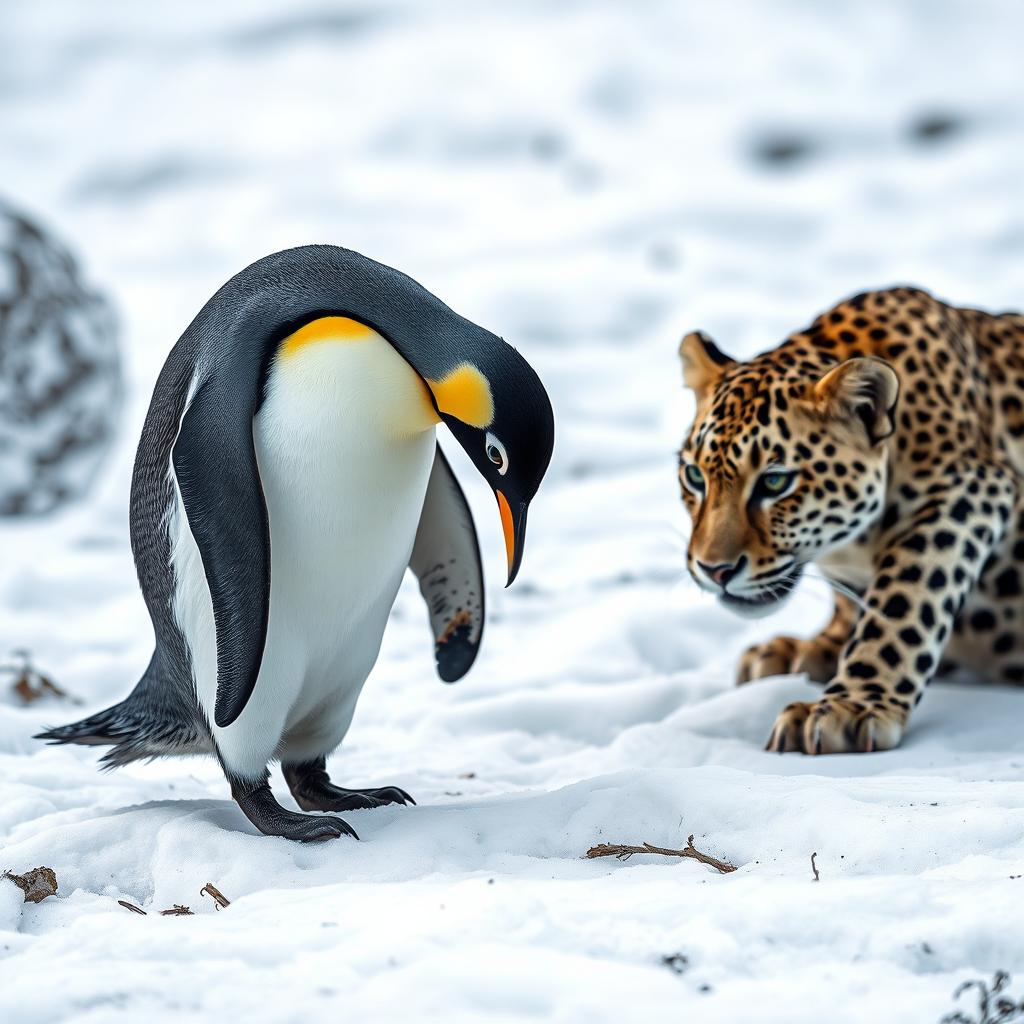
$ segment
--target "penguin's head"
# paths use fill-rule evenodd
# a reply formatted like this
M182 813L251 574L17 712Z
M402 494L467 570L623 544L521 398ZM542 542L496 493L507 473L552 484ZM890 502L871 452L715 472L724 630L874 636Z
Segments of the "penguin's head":
M427 380L439 414L495 493L502 524L508 563L508 586L514 581L522 561L528 509L549 465L554 441L554 419L550 400L537 374L515 348L494 336L492 343L474 348L472 357L460 362L438 380Z

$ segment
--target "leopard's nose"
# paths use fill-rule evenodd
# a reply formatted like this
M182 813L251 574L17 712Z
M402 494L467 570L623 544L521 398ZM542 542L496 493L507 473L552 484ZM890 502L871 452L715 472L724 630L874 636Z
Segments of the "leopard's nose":
M698 560L697 564L704 574L715 584L724 588L729 581L735 576L740 566L738 563L720 563L712 565L702 562Z

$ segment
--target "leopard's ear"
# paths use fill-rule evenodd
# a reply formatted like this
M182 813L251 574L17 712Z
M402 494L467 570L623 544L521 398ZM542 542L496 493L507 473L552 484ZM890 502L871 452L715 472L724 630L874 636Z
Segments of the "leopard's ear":
M845 361L829 371L813 387L813 402L820 411L831 417L847 423L855 429L863 428L870 446L877 445L895 431L895 414L900 386L898 374L888 362L874 357L857 357Z
M697 331L684 335L679 347L679 353L682 364L684 385L697 393L698 397L717 381L726 370L735 365L735 361L723 353L705 332Z

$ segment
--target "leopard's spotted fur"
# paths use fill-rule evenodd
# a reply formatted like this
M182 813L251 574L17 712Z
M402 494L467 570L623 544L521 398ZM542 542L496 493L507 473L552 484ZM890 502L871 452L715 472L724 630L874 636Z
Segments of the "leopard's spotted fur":
M915 288L896 288L856 296L839 304L776 348L744 364L727 358L703 333L686 335L680 348L686 382L697 394L697 416L680 454L680 481L693 524L687 564L697 582L741 613L760 613L786 596L809 561L860 595L863 605L841 596L829 627L810 641L783 636L747 651L740 665L740 682L794 670L829 684L819 702L791 704L778 715L768 749L822 753L889 749L901 742L911 711L940 667L955 664L991 678L1024 683L1024 316L952 307Z

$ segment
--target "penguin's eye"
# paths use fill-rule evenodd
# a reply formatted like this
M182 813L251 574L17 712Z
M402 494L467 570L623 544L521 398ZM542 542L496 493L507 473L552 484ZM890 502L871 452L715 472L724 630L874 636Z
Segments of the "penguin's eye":
M695 463L689 463L685 466L684 473L685 483L694 491L701 494L705 488L705 483L702 471Z
M498 469L499 474L505 475L508 469L509 461L505 447L502 442L495 437L492 433L488 432L485 439L485 452L489 461L493 463Z

